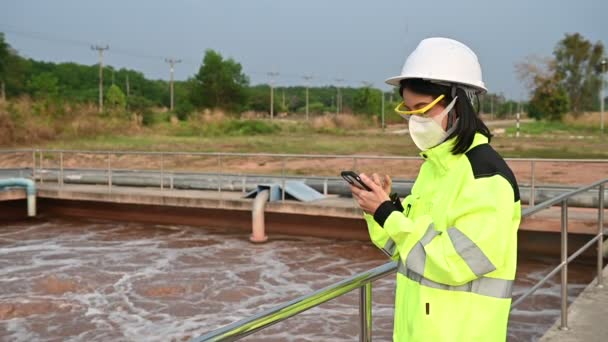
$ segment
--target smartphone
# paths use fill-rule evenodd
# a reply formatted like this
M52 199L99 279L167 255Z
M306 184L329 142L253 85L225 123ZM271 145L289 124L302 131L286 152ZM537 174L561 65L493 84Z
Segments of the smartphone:
M368 191L372 191L372 189L364 183L361 179L358 174L353 171L342 171L341 174L342 178L350 184L357 187Z

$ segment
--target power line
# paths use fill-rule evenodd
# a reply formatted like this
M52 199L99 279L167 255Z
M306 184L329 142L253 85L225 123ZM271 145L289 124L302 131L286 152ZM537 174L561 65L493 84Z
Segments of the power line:
M62 37L46 33L33 31L26 31L10 25L0 24L2 31L19 36L37 40L51 42L79 47L90 46L89 42L76 39ZM164 56L146 53L134 50L115 46L113 43L112 53L119 55L135 58L162 61L166 60ZM350 84L355 84L360 81L353 79L335 78L319 76L314 78L315 80L328 82L330 86L333 80L339 83L344 82ZM286 79L297 80L302 78L301 74L285 72L280 72L281 79ZM200 62L195 60L182 58L181 63L192 66L200 66ZM247 74L268 75L267 72L255 70L247 70Z

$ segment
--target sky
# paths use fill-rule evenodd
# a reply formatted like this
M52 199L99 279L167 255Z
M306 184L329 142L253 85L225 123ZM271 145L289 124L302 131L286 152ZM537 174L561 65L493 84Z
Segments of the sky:
M608 0L513 0L493 1L485 0L435 1L385 0L314 0L304 1L282 0L164 0L109 0L101 1L79 0L1 0L0 5L0 28L10 45L22 55L38 60L61 62L70 61L91 65L97 63L98 54L89 47L95 44L110 45L104 56L104 64L142 71L148 78L169 79L169 67L164 58L175 58L183 61L175 67L175 79L184 80L198 72L205 49L213 49L241 63L252 84L271 82L268 72L279 72L274 84L281 86L306 84L301 76L312 75L311 85L339 84L349 86L361 86L365 81L388 91L391 87L383 83L386 78L398 75L406 57L422 39L435 36L449 37L463 42L475 51L482 66L484 80L490 92L501 93L512 99L524 99L529 94L514 72L514 65L530 55L550 56L557 42L567 33L579 32L590 41L608 43Z

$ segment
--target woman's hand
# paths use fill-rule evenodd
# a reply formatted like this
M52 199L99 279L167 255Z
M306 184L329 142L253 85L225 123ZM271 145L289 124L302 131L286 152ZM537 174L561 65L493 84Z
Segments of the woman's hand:
M353 196L356 200L361 208L366 212L373 215L379 206L384 202L390 200L389 196L385 190L374 180L363 173L359 175L361 179L366 185L372 189L372 191L368 191L351 185L351 189ZM379 176L375 177L379 180ZM386 188L387 184L384 184L385 188ZM390 184L388 184L389 190L390 188Z
M391 189L392 185L392 181L389 175L384 175L384 177L382 177L376 173L372 173L372 180L382 188L386 194L390 196Z

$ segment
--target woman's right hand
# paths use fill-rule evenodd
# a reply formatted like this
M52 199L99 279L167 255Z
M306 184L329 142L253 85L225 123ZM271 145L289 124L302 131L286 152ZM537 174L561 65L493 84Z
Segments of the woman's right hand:
M391 191L392 181L390 177L391 176L385 175L382 177L378 174L377 173L373 173L372 175L372 179L376 184L382 188L387 195L390 195Z

